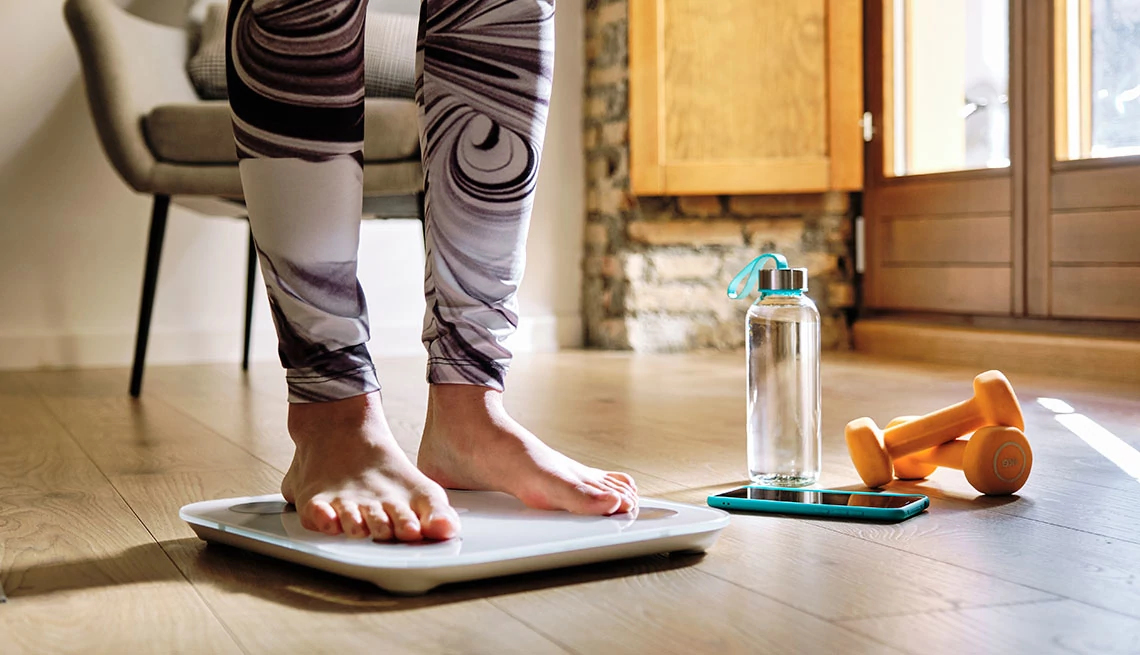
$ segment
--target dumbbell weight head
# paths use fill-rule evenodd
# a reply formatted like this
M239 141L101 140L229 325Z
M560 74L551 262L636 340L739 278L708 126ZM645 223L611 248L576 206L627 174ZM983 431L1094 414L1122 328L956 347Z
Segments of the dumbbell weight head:
M976 376L973 382L975 400L988 425L1012 426L1024 431L1024 421L1020 405L1012 386L1006 377L1000 371L990 370Z
M915 455L920 455L929 451L921 451L913 455L903 456L893 461L894 476L901 480L920 480L926 478L937 469L937 465L919 460ZM887 425L886 429L896 426L916 418L916 416L903 416L892 419Z
M1016 427L1004 426L992 426L979 429L969 438L963 457L962 468L969 483L976 489L986 495L1004 495L1013 494L1025 484L1031 470L1033 458L1030 446L1023 432Z
M882 443L882 433L873 420L868 417L863 417L849 422L845 428L845 438L850 456L857 471L864 483L871 488L881 487L890 482L893 477L892 463Z

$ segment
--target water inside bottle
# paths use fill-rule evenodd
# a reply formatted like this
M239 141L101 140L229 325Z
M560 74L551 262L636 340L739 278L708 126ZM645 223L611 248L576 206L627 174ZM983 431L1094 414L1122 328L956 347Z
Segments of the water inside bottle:
M818 371L819 341L819 322L803 316L787 316L770 315L750 317L748 332L748 474L754 483L781 486L805 486L816 483L820 472Z

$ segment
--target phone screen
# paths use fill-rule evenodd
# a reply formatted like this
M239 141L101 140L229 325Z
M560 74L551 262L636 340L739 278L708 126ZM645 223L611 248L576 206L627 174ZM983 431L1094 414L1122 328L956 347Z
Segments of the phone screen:
M901 508L912 503L920 501L919 497L871 494L854 494L837 491L781 490L747 487L744 487L717 495L721 497L822 505L834 505L885 508Z

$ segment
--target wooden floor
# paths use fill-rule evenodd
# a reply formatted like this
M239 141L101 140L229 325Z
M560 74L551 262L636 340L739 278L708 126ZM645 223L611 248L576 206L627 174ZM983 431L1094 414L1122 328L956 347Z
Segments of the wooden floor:
M420 598L392 597L368 585L199 541L176 514L180 505L201 499L274 492L292 453L284 428L284 387L278 367L266 363L244 377L235 365L151 368L141 401L128 399L125 371L0 373L0 581L9 599L0 609L0 652L147 652L760 653L945 653L1140 652L1140 482L1062 425L1036 398L1059 398L1135 448L1140 448L1140 387L1014 376L1035 453L1035 469L1019 498L977 498L958 471L940 471L927 483L907 488L932 495L930 512L897 525L739 515L706 556L665 556L447 587ZM560 449L591 464L632 472L646 495L695 503L742 482L744 470L743 371L740 355L636 356L600 353L525 356L512 371L508 403L518 418ZM824 487L849 487L859 482L843 448L842 425L861 414L883 422L896 415L921 413L967 397L974 370L892 363L849 354L824 360ZM426 404L421 361L403 360L381 363L387 410L403 447L414 452Z

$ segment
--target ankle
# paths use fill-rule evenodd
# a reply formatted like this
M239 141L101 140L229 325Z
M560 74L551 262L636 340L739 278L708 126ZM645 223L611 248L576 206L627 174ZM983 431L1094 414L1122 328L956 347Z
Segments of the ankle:
M431 414L445 414L449 415L478 413L487 414L493 414L502 410L502 392L492 388L478 385L450 384L432 384L429 389L429 409Z
M366 428L367 424L378 419L383 423L383 414L378 391L341 400L310 403L293 403L289 405L287 428L294 442L306 441L318 434L327 439L324 435L357 433Z

